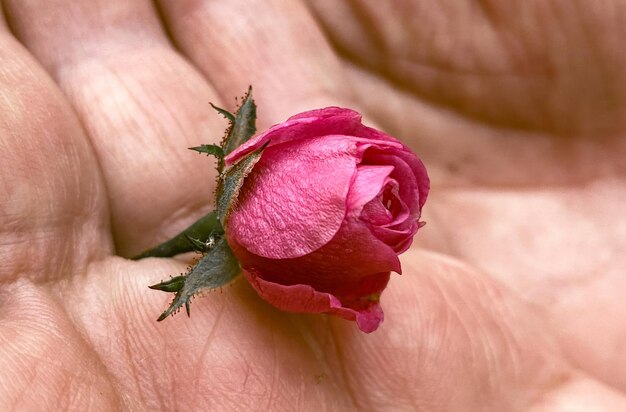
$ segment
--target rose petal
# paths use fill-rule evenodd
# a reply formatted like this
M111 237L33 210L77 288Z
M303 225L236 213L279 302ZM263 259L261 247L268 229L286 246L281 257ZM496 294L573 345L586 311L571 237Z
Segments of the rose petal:
M419 227L418 221L413 221L410 225L405 228L399 229L394 229L373 225L369 227L376 237L384 242L388 245L398 254L399 254L407 250L411 243L413 238Z
M274 259L294 258L308 254L328 243L339 230L346 212L346 200L356 168L355 145L346 138L339 136L327 136L319 138L295 141L287 145L268 147L248 178L229 216L227 224L231 238L253 254Z
M227 164L231 164L247 154L261 147L269 141L269 147L291 141L329 135L346 135L355 136L355 132L361 127L361 116L356 112L348 109L344 109L336 107L331 107L307 112L292 117L287 121L277 125L272 126L269 130L253 137L230 154L225 159Z
M378 328L384 319L384 314L381 305L378 303L374 303L365 309L356 313L356 322L360 330L365 333L369 333L373 332L378 329Z
M364 206L377 196L383 188L390 174L393 170L393 166L365 165L358 165L356 174L352 183L347 201L347 210L351 212L354 216L359 216Z
M334 106L324 108L316 109L303 112L290 117L288 120L295 120L305 118L314 118L325 119L330 117L339 116L344 119L344 121L357 125L361 123L362 118L361 114L353 110L345 108Z
M348 320L356 321L359 328L366 333L374 332L382 322L385 317L378 301L372 301L358 309L343 306L340 300L332 294L317 291L312 287L304 284L288 285L288 286L265 280L253 271L243 271L246 277L260 297L279 309L292 312L307 313L325 313L341 317Z
M360 216L362 220L373 225L377 226L381 226L392 221L393 217L392 213L382 204L381 200L377 197L365 205L362 212Z
M420 189L411 167L400 156L373 148L365 153L363 160L363 164L390 165L394 165L394 170L389 176L398 182L399 196L406 205L410 205L410 214L414 220L420 217Z
M422 161L414 155L406 145L402 145L403 147L401 150L395 151L392 154L402 159L411 169L417 181L417 185L419 192L419 209L420 211L426 201L430 187L430 182L427 171ZM372 128L362 125L359 129L358 136L378 140L389 140L396 141L396 140L382 132Z
M377 197L373 199L364 206L361 216L364 220L368 221L378 226L388 227L395 229L407 222L410 216L410 209L399 195L399 187L398 183L395 179L387 178L383 188ZM394 199L390 199L395 210L389 210L386 205L383 205L383 200L382 195L389 190ZM409 225L414 220L410 218Z
M244 269L260 272L266 280L288 285L293 284L308 284L319 290L333 293L344 285L352 285L357 281L374 273L401 272L400 260L392 247L386 244L373 233L369 226L356 218L347 218L342 224L338 232L327 244L307 255L291 259L269 259L252 253L240 244L227 232L227 240ZM347 291L341 290L340 294L344 295Z
M430 182L429 177L423 162L407 149L398 153L397 156L403 160L412 170L416 180L419 194L418 198L418 208L420 212L427 199L430 187Z

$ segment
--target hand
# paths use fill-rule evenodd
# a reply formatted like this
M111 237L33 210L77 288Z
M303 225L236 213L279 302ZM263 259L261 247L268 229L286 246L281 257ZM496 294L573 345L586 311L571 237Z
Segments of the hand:
M626 231L624 227L626 128L626 55L623 50L625 3L511 2L451 2L436 6L429 2L333 2L237 1L87 2L4 0L6 25L0 25L0 124L3 159L0 163L0 365L0 405L15 409L312 410L417 410L561 410L572 404L623 411L626 357L622 348L626 327L624 311ZM214 181L211 162L185 148L219 141L226 123L208 107L209 100L230 109L250 82L255 87L260 130L304 109L339 104L363 111L370 122L407 141L427 163L434 182L424 218L430 223L418 234L415 248L403 255L404 275L394 276L381 301L387 317L379 331L365 336L351 323L322 316L281 313L259 299L244 280L192 303L190 320L183 315L155 323L170 297L146 287L185 270L186 262L174 259L151 259L135 262L124 259L176 233L209 210Z

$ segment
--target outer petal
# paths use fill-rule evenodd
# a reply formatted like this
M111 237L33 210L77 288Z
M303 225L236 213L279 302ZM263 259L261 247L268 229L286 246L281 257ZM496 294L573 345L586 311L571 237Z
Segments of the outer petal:
M324 108L316 109L303 112L290 117L288 120L295 120L305 118L326 118L338 116L342 117L346 121L356 124L360 123L362 116L357 112L353 110L334 106Z
M354 133L361 127L361 117L356 111L335 107L330 107L301 113L280 124L272 126L269 130L253 137L226 157L227 164L231 164L247 154L259 148L269 141L269 147L291 141L329 135L343 135L358 136Z
M413 237L419 228L419 224L415 221L409 226L400 230L396 230L378 226L371 226L371 229L374 234L392 248L398 254L400 254L407 250L411 243L412 243Z
M375 236L367 225L355 218L348 218L343 222L341 227L333 239L322 247L307 255L291 259L270 259L253 254L237 243L233 237L226 231L228 242L244 269L256 271L263 274L264 279L286 285L299 284L307 284L317 289L343 296L347 293L342 286L352 286L358 281L375 273L401 272L401 267L399 259L393 249Z
M311 286L300 284L286 286L281 284L265 280L253 271L244 271L245 276L260 296L274 306L285 311L305 313L325 313L341 317L348 320L356 321L358 326L363 332L368 333L375 331L382 322L385 317L378 301L372 301L358 308L344 307L338 298L331 294L317 291Z
M231 240L235 241L253 254L272 259L296 258L311 253L329 242L339 230L346 213L346 200L356 168L356 145L344 136L327 136L313 139L301 139L290 143L266 148L261 158L245 181L237 203L232 210L226 226Z

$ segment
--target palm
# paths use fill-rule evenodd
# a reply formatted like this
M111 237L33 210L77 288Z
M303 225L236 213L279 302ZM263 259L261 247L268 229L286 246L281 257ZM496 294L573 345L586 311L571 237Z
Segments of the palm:
M236 409L347 408L381 409L390 405L410 409L515 409L566 401L570 396L593 397L595 402L624 402L585 373L624 391L626 358L618 346L626 333L626 318L620 314L624 291L624 228L619 219L624 206L624 143L618 138L626 127L623 72L626 56L619 47L599 48L624 36L615 17L598 10L557 16L564 28L552 37L553 21L532 20L546 38L570 38L569 21L575 18L602 30L559 50L524 31L516 32L513 17L549 15L528 5L513 16L486 4L482 14L450 6L435 16L423 16L419 10L377 10L361 5L343 9L317 2L310 10L296 4L261 2L161 2L162 24L151 4L112 1L95 4L6 0L10 28L38 61L33 60L6 31L1 36L0 96L7 105L0 115L4 161L0 163L1 275L5 284L0 299L0 359L4 367L0 403L25 409L66 407L103 409L116 404L138 409ZM418 236L420 246L440 253L413 250L404 255L405 275L395 277L382 298L387 320L376 334L365 336L350 323L325 317L283 314L259 300L244 280L192 304L192 319L181 316L157 324L154 320L169 298L145 287L185 269L185 262L155 258L135 263L113 255L129 256L175 233L207 210L213 181L207 159L185 151L186 147L220 139L225 122L208 109L209 100L229 107L250 82L255 86L261 129L301 110L330 104L357 107L387 131L404 139L423 156L433 175L433 189L426 217L430 225ZM460 15L484 31L463 31L456 22L434 17ZM165 24L177 46L192 64L175 52L161 25ZM330 49L317 25L327 32L341 57ZM486 274L470 269L445 255L464 260ZM463 59L455 44L470 54ZM518 39L513 45L496 39ZM41 64L57 83L50 82Z

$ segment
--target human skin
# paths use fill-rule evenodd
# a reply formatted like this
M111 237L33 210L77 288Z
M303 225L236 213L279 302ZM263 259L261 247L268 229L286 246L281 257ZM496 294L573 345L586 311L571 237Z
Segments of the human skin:
M18 410L255 410L571 410L625 410L626 268L626 161L626 53L620 43L626 36L626 1L427 2L243 1L108 1L3 0L4 19L0 19L0 281L0 406ZM192 303L190 320L182 315L155 323L170 297L146 287L186 269L184 259L148 259L137 262L124 259L169 237L209 210L214 181L211 162L185 148L220 140L225 121L209 109L208 101L230 108L249 84L254 84L261 130L305 109L335 105L361 110L368 122L409 144L428 165L433 187L422 218L428 222L403 258L403 275L393 277L381 300L387 318L377 332L365 336L350 322L323 316L282 313L259 299L244 279Z

